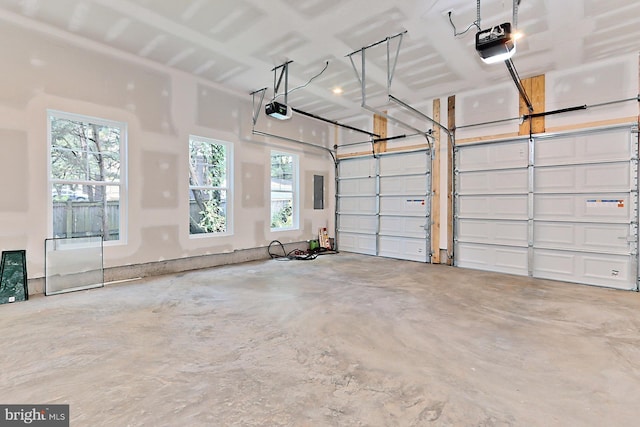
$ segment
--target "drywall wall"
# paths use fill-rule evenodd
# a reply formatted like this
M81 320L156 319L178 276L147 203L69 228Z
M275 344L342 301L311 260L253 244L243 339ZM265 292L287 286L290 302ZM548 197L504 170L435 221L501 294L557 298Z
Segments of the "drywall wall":
M48 186L48 155L47 110L54 110L127 123L127 139L123 157L128 165L123 176L128 195L121 203L126 225L121 243L106 243L104 267L121 271L125 267L240 251L267 246L274 238L286 243L313 239L320 227L334 228L334 186L327 185L325 210L314 210L309 201L313 196L313 174L322 174L328 184L334 180L334 164L329 154L323 150L276 138L266 138L251 134L251 97L194 78L188 75L85 40L61 39L36 29L26 29L9 23L0 27L0 47L3 52L3 77L0 81L0 175L3 187L0 203L0 250L26 249L29 279L42 277L44 272L44 239L51 236L50 190ZM229 233L220 236L202 235L189 236L188 143L190 134L232 143L233 158ZM273 148L299 156L300 228L276 233L270 230L270 155ZM263 131L325 147L333 146L333 130L330 125L301 116L284 123L262 115L258 122ZM271 79L267 69L264 80Z
M2 188L0 200L0 212L13 212L18 214L27 212L28 208L24 195L28 193L29 177L29 168L27 167L17 170L12 166L16 164L28 165L27 142L27 136L26 132L11 130L0 130L0 140L2 151L5 155L0 156L0 184Z
M462 139L484 135L504 134L513 132L517 133L519 128L519 120L514 120L467 128L464 126L515 118L519 117L519 95L514 83L510 81L497 85L478 89L456 95L456 139ZM499 68L502 64L496 64Z
M584 110L546 117L546 126L551 129L583 122L591 122L609 120L638 116L638 102L627 102L615 104L607 104L610 102L637 97L639 92L638 69L638 55L628 55L621 57L589 64L579 68L550 72L546 77L546 89L547 111L584 105L595 106ZM596 106L603 103L608 105Z
M545 77L545 111L550 111L581 106L590 106L585 110L545 116L546 129L559 130L566 127L587 126L591 123L632 118L638 116L638 103L633 100L627 102L610 104L614 102L637 97L639 92L638 73L638 54L629 54L583 65L579 67L549 72ZM519 95L514 83L510 81L505 83L455 95L456 97L456 140L512 134L519 132ZM497 122L479 126L466 126L487 122ZM514 61L517 67L517 57ZM526 78L531 76L520 76Z

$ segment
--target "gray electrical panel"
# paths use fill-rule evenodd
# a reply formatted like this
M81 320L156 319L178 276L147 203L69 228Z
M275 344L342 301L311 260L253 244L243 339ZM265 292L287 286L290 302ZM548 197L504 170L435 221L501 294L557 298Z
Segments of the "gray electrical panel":
M324 209L324 175L314 175L314 209L319 210Z

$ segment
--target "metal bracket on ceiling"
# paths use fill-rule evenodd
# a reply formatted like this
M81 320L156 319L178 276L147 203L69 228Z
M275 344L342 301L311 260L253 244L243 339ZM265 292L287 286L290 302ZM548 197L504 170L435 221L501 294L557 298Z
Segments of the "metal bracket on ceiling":
M285 82L284 101L285 105L288 105L288 65L294 61L290 60L272 69L274 73L274 95L272 100L274 100L278 97L278 93L283 77ZM380 135L340 123L334 120L329 119L294 108L291 109L293 111L299 114L332 124L344 128L354 131L366 134L372 137L380 137ZM253 106L252 117L254 129L257 122L258 117L263 104L264 99L267 88L263 88L250 93ZM256 108L256 95L260 92L260 99L258 104L258 108ZM278 70L280 70L279 77L278 76ZM321 75L323 71L315 77ZM291 91L298 89L299 88L295 88ZM311 80L315 78L314 76Z
M267 89L266 87L252 92L250 94L252 97L252 121L254 128L256 124L259 116L260 111L261 111L265 95ZM256 94L260 94L259 103L256 109Z
M322 150L329 153L333 161L334 165L337 165L337 160L336 156L332 150L328 148L303 141L279 135L263 132L255 129L257 122L264 100L267 89L265 86L265 88L259 89L250 93L252 97L252 134L267 137L271 137L290 142L294 142L306 146ZM280 85L280 81L276 84L274 76L274 92L277 93L277 89ZM288 68L288 63L293 62L289 60L289 62L273 69L272 71L282 67ZM283 70L280 76L280 80L282 79L282 75L289 73ZM285 82L285 87L287 86L288 82ZM286 76L284 80L288 80Z
M280 65L275 67L270 71L274 71L274 99L276 98L284 76L285 83L284 92L284 104L286 105L288 101L288 84L289 72L288 68L289 64L294 61L290 60ZM279 78L278 75L278 71L280 71Z
M403 38L407 32L406 30L402 32L379 41L352 52L347 55L355 72L357 80L361 83L363 92L363 103L366 98L364 92L366 88L366 77L365 62L366 50L384 43L386 44L387 72L387 93L389 93L395 72ZM362 66L361 76L352 57L357 53L361 54L362 63L361 68ZM398 37L398 45L392 62L391 58L391 51L390 42Z
M361 86L361 107L366 110L383 117L403 127L414 131L425 136L429 148L431 148L430 136L431 129L426 130L417 128L417 127L387 113L379 110L367 104L366 57L367 50L375 46L385 43L387 51L387 65L386 69L387 79L387 95L388 101L393 102L413 114L441 128L451 137L451 131L446 127L420 111L399 99L391 94L391 87L393 82L403 37L408 31L404 31L395 35L361 48L346 55L350 61L357 79ZM394 57L392 59L390 42L399 37L398 45L396 49ZM353 56L358 53L361 55L361 65L359 70L354 61Z

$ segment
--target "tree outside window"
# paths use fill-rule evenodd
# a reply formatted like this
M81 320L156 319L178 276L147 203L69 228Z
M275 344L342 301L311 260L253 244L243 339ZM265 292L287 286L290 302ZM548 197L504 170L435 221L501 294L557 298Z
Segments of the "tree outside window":
M297 227L296 185L297 177L297 157L293 155L284 153L272 152L271 157L271 230L291 229Z
M121 200L123 176L122 151L126 135L126 124L65 113L49 111L49 127L50 153L49 159L53 236L69 238L101 234L105 241L121 240Z
M229 201L229 186L230 144L206 138L191 136L189 143L189 226L191 235L214 233L226 233L230 232L229 215L230 210Z

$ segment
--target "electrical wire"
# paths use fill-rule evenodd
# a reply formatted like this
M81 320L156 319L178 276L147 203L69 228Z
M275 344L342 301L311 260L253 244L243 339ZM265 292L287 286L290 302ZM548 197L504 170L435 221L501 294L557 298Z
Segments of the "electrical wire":
M309 253L302 251L298 249L295 249L287 253L285 249L283 244L278 240L274 240L269 244L268 248L268 252L271 258L271 259L284 260L312 260L316 258L316 254L309 252ZM271 249L274 244L278 244L282 250L282 255L274 253Z
M329 65L329 61L327 60L323 69L317 74L312 77L304 84L289 90L287 94L289 94L294 91L301 89L308 86L312 81L319 77L325 72ZM270 102L272 102L278 98L278 97L286 95L283 93L281 94L275 94L273 98L272 98Z
M480 31L480 27L478 21L476 21L469 25L464 31L460 32L458 32L456 27L452 20L452 16L451 18L452 13L450 10L448 13L449 22L454 30L454 36L460 36L464 35L468 32L475 26Z
M271 259L275 259L280 261L299 260L305 261L309 260L313 260L317 258L317 256L336 252L330 250L325 248L320 248L309 250L304 251L299 249L294 249L287 253L283 245L279 240L275 240L269 243L268 252ZM279 245L282 250L282 255L272 252L272 246Z

